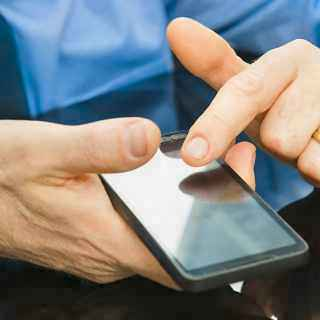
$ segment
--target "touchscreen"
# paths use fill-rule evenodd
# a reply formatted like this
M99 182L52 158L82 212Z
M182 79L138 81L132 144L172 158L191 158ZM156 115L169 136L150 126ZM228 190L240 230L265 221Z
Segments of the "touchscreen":
M278 224L262 206L235 180L227 169L217 162L203 168L194 168L187 165L179 158L169 157L159 150L152 160L145 165L130 172L103 175L106 180L163 249L172 256L188 271L245 257L292 245L296 242L282 226Z

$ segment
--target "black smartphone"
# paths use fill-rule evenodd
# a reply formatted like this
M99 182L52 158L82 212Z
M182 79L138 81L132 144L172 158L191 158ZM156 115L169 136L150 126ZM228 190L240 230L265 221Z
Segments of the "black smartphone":
M308 257L308 247L304 240L298 235L228 166L223 161L214 161L206 167L195 168L185 164L178 154L185 138L185 133L175 133L163 137L161 147L151 161L139 168L129 172L103 175L102 180L114 206L130 225L149 249L180 287L186 290L195 292L243 280L263 274L279 271L299 266L305 263Z

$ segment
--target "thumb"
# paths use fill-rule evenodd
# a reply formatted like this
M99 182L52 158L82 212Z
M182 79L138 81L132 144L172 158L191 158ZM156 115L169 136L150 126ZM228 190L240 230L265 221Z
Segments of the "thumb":
M254 168L256 156L256 149L254 145L248 142L240 142L240 143L233 145L228 151L225 157L225 161L251 188L255 189L255 179Z
M122 118L102 121L85 125L75 126L60 126L50 124L45 132L43 132L44 140L40 147L47 149L42 151L41 154L46 154L48 159L50 159L50 167L55 169L72 173L98 173L117 172L129 170L139 167L146 162L154 155L160 144L160 131L154 123L148 120L139 118Z
M212 30L189 18L177 18L170 23L167 29L167 37L171 48L177 57L181 62L191 73L207 82L210 86L216 89L220 89L224 84L228 80L232 77L245 69L247 65L241 58L237 56L235 52L225 40Z

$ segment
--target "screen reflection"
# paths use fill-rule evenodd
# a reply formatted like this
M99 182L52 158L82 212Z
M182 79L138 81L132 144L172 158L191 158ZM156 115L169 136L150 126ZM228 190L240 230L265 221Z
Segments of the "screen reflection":
M214 162L208 167L194 168L187 165L171 150L170 157L159 150L152 160L142 167L130 172L104 175L105 179L149 232L166 252L177 260L185 270L190 271L263 253L291 245L295 243L289 235L251 195L248 191L235 180L230 171L218 162Z

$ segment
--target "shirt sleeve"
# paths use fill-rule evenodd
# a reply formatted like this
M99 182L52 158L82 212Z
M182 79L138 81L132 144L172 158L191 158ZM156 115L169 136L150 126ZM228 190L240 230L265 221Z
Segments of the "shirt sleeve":
M273 48L298 38L302 38L312 42L316 45L320 45L320 0L302 0L252 0L248 1L230 0L167 0L167 4L169 19L181 16L193 18L201 22L210 27L227 39L235 49L259 55Z

